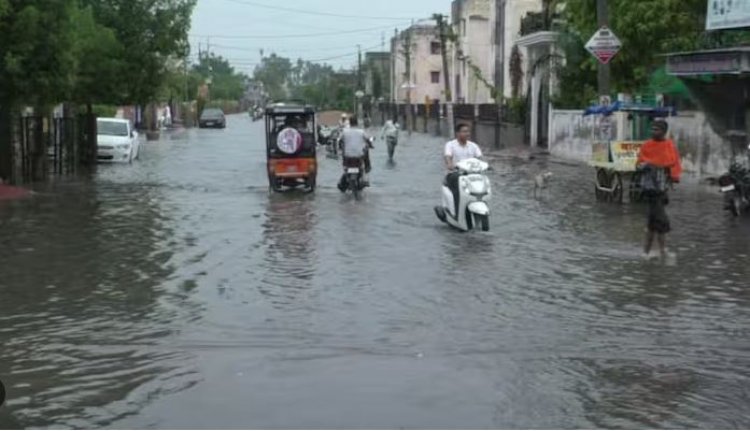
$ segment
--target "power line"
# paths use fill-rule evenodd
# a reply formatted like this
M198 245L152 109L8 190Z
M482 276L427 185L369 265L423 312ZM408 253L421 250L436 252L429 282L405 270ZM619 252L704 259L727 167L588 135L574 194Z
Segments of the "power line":
M343 46L331 47L303 47L291 49L276 49L265 47L243 47L230 45L216 44L212 43L212 47L219 48L226 50L250 52L258 53L257 52L262 49L269 52L284 53L311 52L311 51L318 52L326 52L346 50L351 49L351 44Z
M217 39L281 39L304 38L330 36L345 34L364 33L374 31L381 31L385 29L390 29L394 26L381 27L377 27L345 31L337 31L320 33L288 35L245 35L241 36L231 35L218 35L214 34L208 35L191 34L190 37L197 38L204 38L209 37Z
M352 53L331 57L320 59L312 60L308 60L308 61L313 63L327 61L336 59L349 57L353 57L358 55L360 51L359 50L357 51ZM380 47L380 44L371 47L365 48L364 47L365 52Z
M246 58L235 58L221 57L225 60L234 68L243 68L248 69L263 64L256 59ZM360 52L351 52L345 54L323 58L311 59L301 59L310 63L320 63L335 60L349 58L357 56ZM365 48L366 51L380 47L380 43L371 47ZM189 56L191 60L200 59L200 57L196 55Z
M226 0L234 3L262 8L281 11L320 16L324 16L344 18L376 20L408 20L413 19L410 17L394 17L372 16L350 15L322 12L307 10L302 10L294 8L288 8L284 7L267 5L245 0Z
M350 52L345 54L337 55L319 59L309 60L301 59L310 62L320 62L349 57L352 57L358 55L358 51L356 52ZM257 58L239 57L231 57L219 56L223 59L229 62L255 62L252 64L259 64ZM382 45L378 44L363 49L367 51L378 48ZM190 58L200 58L200 56L197 52L188 56ZM214 48L220 45L212 45Z

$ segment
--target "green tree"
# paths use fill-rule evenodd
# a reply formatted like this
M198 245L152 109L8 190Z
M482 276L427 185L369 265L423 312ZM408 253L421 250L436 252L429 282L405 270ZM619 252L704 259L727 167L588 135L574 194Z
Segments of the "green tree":
M281 57L271 53L271 55L263 58L261 64L257 66L254 72L254 79L263 83L267 92L272 100L281 100L287 98L287 84L290 80L292 69L292 62L287 58Z
M7 107L20 102L41 107L65 99L70 93L73 83L75 62L73 46L74 41L72 16L75 6L75 0L36 0L14 1L0 0L0 80L0 104Z
M75 75L72 100L81 104L91 105L97 103L112 105L125 102L126 98L123 82L117 75L126 67L122 59L124 55L124 49L117 39L114 31L96 22L91 7L76 8L72 16L75 23L74 37Z
M92 7L95 17L99 23L113 30L122 47L121 66L118 72L113 78L121 81L124 87L124 97L127 101L144 105L153 100L162 88L169 73L168 62L169 58L184 58L189 50L188 35L192 13L197 0L80 0L86 5Z
M220 56L214 55L201 57L196 65L193 66L193 71L200 80L202 82L211 77L211 99L216 100L240 100L244 94L246 78L248 77L243 74L236 72L227 60Z
M707 33L705 29L706 0L609 0L610 26L623 43L622 51L611 61L613 90L620 92L638 92L646 87L653 72L665 63L662 55L670 52L737 45L750 42L750 33L746 31L723 31ZM587 93L591 84L596 78L596 61L590 55L581 56L583 43L597 30L596 2L588 0L567 0L564 15L567 26L563 43L567 59L563 77L575 85L583 85ZM572 89L567 94L575 93Z
M14 140L13 119L22 105L32 105L40 115L49 111L53 103L63 100L70 95L74 82L75 68L74 43L72 14L76 5L74 0L0 0L0 95L0 177L5 179L11 176L15 151L12 144ZM33 142L29 150L33 168L27 173L40 180L45 175L46 152L39 142Z

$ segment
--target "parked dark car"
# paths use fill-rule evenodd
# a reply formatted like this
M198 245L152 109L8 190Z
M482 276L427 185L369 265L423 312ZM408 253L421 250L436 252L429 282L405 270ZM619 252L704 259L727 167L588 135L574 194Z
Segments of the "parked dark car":
M199 121L199 127L202 128L222 128L222 129L226 127L226 119L224 113L221 109L213 108L209 108L202 111Z

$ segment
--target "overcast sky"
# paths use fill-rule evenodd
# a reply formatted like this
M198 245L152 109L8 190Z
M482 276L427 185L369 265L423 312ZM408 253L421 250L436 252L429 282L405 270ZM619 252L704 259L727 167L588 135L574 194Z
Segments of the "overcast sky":
M190 39L193 58L197 57L199 43L204 50L210 39L211 51L227 58L238 70L250 74L260 59L260 50L264 49L266 56L272 52L294 59L317 60L339 67L353 67L356 63L357 44L361 45L363 51L381 50L382 40L385 36L385 50L389 50L389 41L396 28L402 29L409 26L411 19L429 18L433 13L449 14L450 0L236 0L199 0L194 12Z

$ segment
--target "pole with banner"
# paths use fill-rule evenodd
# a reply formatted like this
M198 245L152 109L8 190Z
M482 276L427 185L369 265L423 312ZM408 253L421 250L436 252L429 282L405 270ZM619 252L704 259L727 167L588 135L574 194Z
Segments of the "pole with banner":
M611 56L604 61L598 56L600 62L598 70L598 79L599 95L610 95L610 71L609 62ZM600 30L595 34L594 38L605 28L609 26L609 17L608 0L597 0L597 20ZM593 41L589 41L586 48L591 52L593 52L589 45Z

